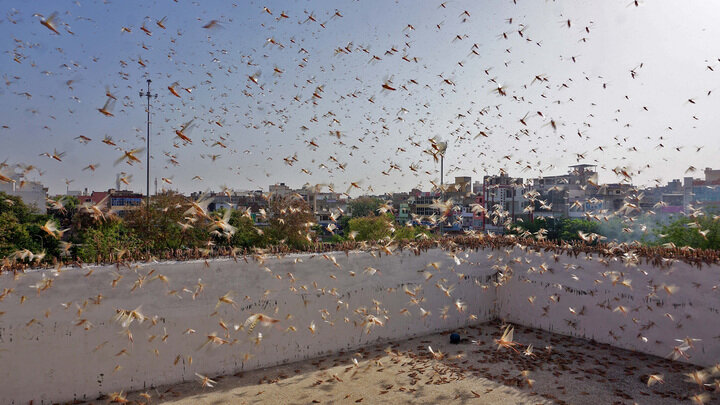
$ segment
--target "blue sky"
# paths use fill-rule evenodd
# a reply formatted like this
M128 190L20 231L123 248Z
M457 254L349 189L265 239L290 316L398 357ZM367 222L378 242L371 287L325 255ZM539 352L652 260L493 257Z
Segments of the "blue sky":
M458 175L480 176L503 169L522 178L561 173L577 161L600 164L602 182L618 182L611 169L621 166L635 171L634 183L647 184L682 177L688 167L716 166L719 149L716 84L720 73L720 28L712 21L720 6L710 1L686 3L653 0L636 7L625 1L559 1L555 2L505 1L432 2L388 1L239 2L166 0L151 2L4 1L5 17L0 23L3 82L0 88L0 160L40 167L29 175L61 193L68 178L72 189L102 190L112 187L119 172L133 174L132 189L144 191L144 152L141 165L113 164L123 153L100 141L108 134L124 150L145 145L145 109L137 93L151 77L154 93L151 172L163 186L184 191L267 188L268 184L283 181L293 186L322 183L344 192L350 182L361 182L363 193L428 188L439 179L439 168L425 152L433 135L449 140L446 178ZM58 36L42 25L35 13L47 16L57 11ZM193 118L192 144L184 144L174 132ZM106 101L106 88L117 98L110 118L97 112ZM60 163L39 154L55 150L65 153ZM179 90L180 99L167 89L177 81ZM79 134L93 139L85 145L75 139ZM381 85L388 80L397 91L382 90ZM506 97L492 91L502 84ZM99 162L95 172L82 168ZM165 30L155 24L165 16ZM216 19L216 28L201 28ZM152 35L140 31L143 23Z

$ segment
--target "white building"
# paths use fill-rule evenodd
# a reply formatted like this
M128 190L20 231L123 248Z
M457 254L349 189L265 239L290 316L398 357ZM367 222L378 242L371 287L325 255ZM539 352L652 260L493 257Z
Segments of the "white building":
M35 208L37 212L44 214L47 212L46 202L48 189L44 187L41 183L33 181L29 181L19 174L14 174L9 177L14 181L8 183L0 182L0 192L4 192L10 195L20 197L25 204Z

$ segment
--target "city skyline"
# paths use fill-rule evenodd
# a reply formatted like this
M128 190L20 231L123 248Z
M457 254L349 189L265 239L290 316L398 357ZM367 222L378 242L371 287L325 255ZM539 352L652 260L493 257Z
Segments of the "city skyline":
M280 181L266 184L265 187L255 188L213 188L190 190L181 190L175 187L161 187L159 179L153 178L151 182L151 195L167 192L178 193L184 195L211 193L222 194L226 192L237 193L248 193L259 192L272 193L273 187L286 186L292 189L316 189L320 193L333 193L352 198L371 196L391 195L416 190L423 192L440 193L442 189L429 182L425 188L415 188L404 190L384 190L368 193L369 192L359 193L350 189L349 193L339 189L335 189L334 185L329 184L333 191L325 184L315 184L308 182L301 184L297 184ZM505 176L514 179L523 179L522 186L532 188L534 182L538 180L565 176L573 173L573 166L584 166L584 164L571 165L564 170L558 168L557 172L549 173L544 176L534 177L525 177L502 171L497 173L489 173L476 177L458 174L445 180L445 187L453 187L453 180L462 179L471 179L472 184L483 185L483 178ZM702 181L710 175L713 179L720 170L709 167L696 169L692 176L687 174L668 179L665 183L645 186L622 181L611 183L598 179L598 186L614 184L620 184L641 191L666 187L674 182L682 182L689 178ZM130 185L122 183L117 178L113 185L106 188L92 189L85 187L72 187L66 186L66 193L58 193L55 195L88 195L93 192L100 192L110 190L125 191L141 193ZM587 166L598 167L594 163ZM21 192L21 187L15 187ZM157 189L154 188L157 182Z

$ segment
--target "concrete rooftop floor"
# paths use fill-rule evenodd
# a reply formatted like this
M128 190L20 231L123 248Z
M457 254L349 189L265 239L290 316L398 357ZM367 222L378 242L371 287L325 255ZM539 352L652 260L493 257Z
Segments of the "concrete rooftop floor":
M460 345L449 344L449 332L435 334L397 342L390 342L312 360L226 376L209 376L218 382L213 388L201 387L200 380L142 391L151 395L150 403L186 404L295 404L330 403L345 404L362 403L369 404L385 403L532 404L558 403L563 404L666 404L691 403L691 396L703 392L696 384L689 382L684 374L700 369L690 365L632 352L602 344L515 325L515 341L521 344L517 353L509 349L498 349L493 340L502 336L502 327L499 322L492 322L456 331L464 338ZM648 387L644 378L649 374L662 374L666 383ZM137 392L127 394L127 399L141 403L147 401ZM711 404L720 402L720 394L707 391ZM526 356L522 352L528 344L533 344L535 356ZM443 354L442 358L433 357L427 346ZM522 375L523 369L529 371L527 378ZM535 381L530 387L527 382L528 378ZM107 403L106 398L95 403Z

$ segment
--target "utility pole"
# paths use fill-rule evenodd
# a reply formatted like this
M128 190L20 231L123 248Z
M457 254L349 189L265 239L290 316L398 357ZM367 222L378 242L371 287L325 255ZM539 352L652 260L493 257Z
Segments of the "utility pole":
M150 106L151 98L157 98L158 94L151 94L150 89L151 79L147 79L147 92L140 91L139 93L140 97L147 97L147 130L146 137L147 141L146 158L146 201L147 223L148 235L150 231L150 198L149 200L150 192Z
M444 154L445 153L441 154L441 186L443 186L444 182ZM441 188L442 190L442 187Z
M446 141L441 141L437 143L438 147L438 151L440 155L441 171L441 199L444 203L445 201L444 176L444 156L446 152L448 145ZM444 224L446 219L444 213L440 225L440 232L441 236L444 235Z
M444 181L444 150L443 150L440 157L441 161L441 199L444 203L445 201ZM443 215L440 226L440 235L443 236L444 234L445 213L443 213Z

